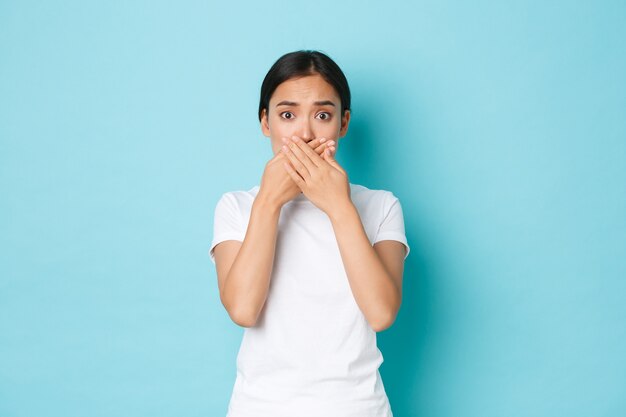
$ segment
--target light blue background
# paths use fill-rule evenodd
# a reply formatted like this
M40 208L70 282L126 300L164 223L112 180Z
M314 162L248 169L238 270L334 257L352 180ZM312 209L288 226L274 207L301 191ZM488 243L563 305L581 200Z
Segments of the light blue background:
M272 151L260 131L256 114L261 81L272 63L283 53L298 49L320 49L335 59L347 75L353 92L353 121L337 157L354 183L391 190L401 199L411 251L406 263L403 307L393 327L377 335L385 360L380 370L396 417L625 416L626 406L626 6L623 1L364 2L356 0L301 2L156 2L152 1L64 2L1 1L0 10L0 416L224 416L235 376L235 359L243 330L230 321L219 300L215 272L208 256L215 202L223 192L255 186Z

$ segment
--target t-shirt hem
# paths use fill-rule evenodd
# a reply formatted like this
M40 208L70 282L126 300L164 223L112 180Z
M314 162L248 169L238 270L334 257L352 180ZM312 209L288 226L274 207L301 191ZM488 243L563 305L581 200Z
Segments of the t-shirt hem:
M242 242L246 235L242 236L238 233L223 233L225 234L216 235L213 240L211 245L208 251L208 254L212 262L215 264L215 260L213 251L215 247L220 243L227 240L236 240Z
M404 259L407 258L410 251L410 246L409 248L408 242L405 235L400 233L394 232L386 232L378 234L376 240L371 244L374 244L380 241L387 240L393 240L398 241L404 244L406 248L406 253Z

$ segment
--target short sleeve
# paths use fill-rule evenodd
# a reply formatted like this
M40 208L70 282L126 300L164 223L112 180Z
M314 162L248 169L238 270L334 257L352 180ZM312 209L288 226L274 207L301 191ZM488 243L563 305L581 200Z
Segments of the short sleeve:
M403 213L402 207L398 198L390 191L386 191L383 206L384 215L373 244L379 241L386 240L395 240L403 243L406 247L405 260L410 251L405 232Z
M209 251L209 256L213 264L215 264L214 249L216 245L226 240L237 240L243 242L246 232L242 226L240 209L235 197L230 192L223 194L218 201L215 208L214 214L213 237Z

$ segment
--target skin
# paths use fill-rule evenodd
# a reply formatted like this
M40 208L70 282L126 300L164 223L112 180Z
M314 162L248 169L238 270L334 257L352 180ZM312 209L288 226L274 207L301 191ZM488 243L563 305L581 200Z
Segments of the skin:
M319 74L286 80L277 87L261 119L261 128L264 135L270 139L274 156L266 165L261 181L259 192L254 201L244 241L228 240L217 245L214 250L221 301L234 322L243 327L254 326L267 298L275 250L278 223L281 207L301 192L315 205L326 213L331 221L344 266L354 298L373 330L380 332L393 324L401 305L405 247L401 242L390 240L381 241L372 246L366 234L358 212L350 197L349 181L347 173L334 158L339 141L346 135L350 119L349 109L340 116L341 102L335 90ZM319 104L320 101L334 103Z

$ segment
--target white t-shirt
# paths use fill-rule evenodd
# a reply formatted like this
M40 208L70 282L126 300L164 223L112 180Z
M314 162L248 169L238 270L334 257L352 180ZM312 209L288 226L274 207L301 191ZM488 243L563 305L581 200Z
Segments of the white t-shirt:
M379 371L383 358L376 342L376 333L369 325L354 299L342 261L332 225L326 213L317 207L302 193L282 206L279 218L275 255L268 296L255 326L245 329L237 359L237 375L228 409L228 417L393 417ZM410 251L405 234L403 214L399 200L390 191L370 189L350 182L351 198L358 211L366 233L372 245L381 240L401 241L406 247L406 257ZM253 201L260 187L256 186L247 191L233 191L223 194L215 207L214 236L208 253L214 264L213 248L224 240L244 241Z

